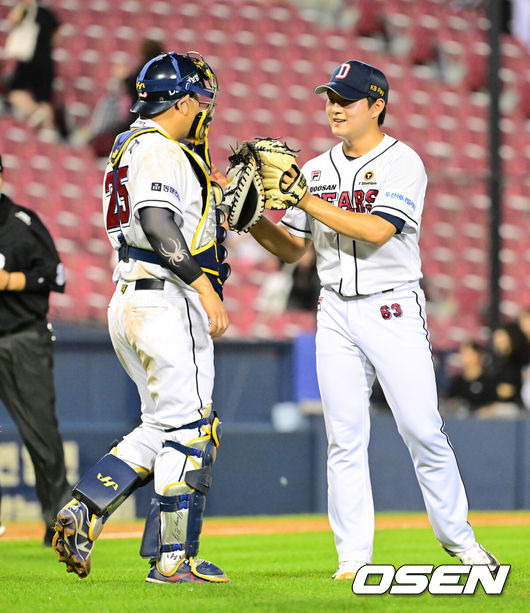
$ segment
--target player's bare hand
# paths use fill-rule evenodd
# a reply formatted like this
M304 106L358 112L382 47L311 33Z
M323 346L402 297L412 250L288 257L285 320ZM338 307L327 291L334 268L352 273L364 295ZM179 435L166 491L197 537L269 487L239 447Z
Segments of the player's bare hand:
M220 337L226 330L229 324L227 312L219 296L213 288L211 283L206 274L202 274L198 279L191 283L191 287L198 291L201 304L205 311L210 323L210 328L209 333L212 338Z
M223 189L226 187L227 183L227 179L225 175L214 165L216 164L212 164L211 172L210 175L211 179L218 183L221 187Z
M204 309L208 317L210 325L210 336L213 338L218 338L225 332L229 324L227 311L217 293L211 287L210 291L199 294L199 298Z

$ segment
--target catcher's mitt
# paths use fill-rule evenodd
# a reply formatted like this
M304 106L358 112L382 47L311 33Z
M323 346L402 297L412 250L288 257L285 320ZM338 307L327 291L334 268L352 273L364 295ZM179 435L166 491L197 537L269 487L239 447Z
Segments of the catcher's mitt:
M224 192L223 208L227 209L227 221L230 229L239 232L248 232L251 227L257 223L263 214L265 206L264 190L261 177L257 171L257 162L250 153L244 157L236 151L229 159L230 166L227 172L227 178L228 182Z

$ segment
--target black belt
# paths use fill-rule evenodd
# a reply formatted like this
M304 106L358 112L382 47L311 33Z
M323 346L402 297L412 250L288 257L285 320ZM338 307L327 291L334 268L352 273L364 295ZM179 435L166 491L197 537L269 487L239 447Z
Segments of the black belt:
M151 278L138 279L140 280L135 281L135 290L162 290L165 284L165 280L161 279Z

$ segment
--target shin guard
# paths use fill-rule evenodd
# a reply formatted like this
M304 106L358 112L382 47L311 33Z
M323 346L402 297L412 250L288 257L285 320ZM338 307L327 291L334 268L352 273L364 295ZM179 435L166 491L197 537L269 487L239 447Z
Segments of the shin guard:
M185 445L172 441L167 441L164 447L173 449L187 456L196 468L185 472L183 481L177 482L166 488L164 495L158 494L152 499L145 527L140 554L143 558L158 558L157 568L163 575L170 576L183 557L194 558L198 553L207 493L211 485L211 469L216 457L216 453L221 437L221 423L214 413L212 417L203 419L205 435L191 440Z

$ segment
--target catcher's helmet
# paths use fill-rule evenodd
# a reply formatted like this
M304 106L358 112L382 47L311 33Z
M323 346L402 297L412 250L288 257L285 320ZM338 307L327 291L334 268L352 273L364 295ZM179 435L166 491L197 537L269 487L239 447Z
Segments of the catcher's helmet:
M170 108L182 97L187 94L194 93L209 99L208 112L212 115L217 88L217 80L215 74L201 56L193 52L183 55L171 52L156 57L145 64L137 78L136 85L138 99L130 111L144 115L154 115L162 112Z

